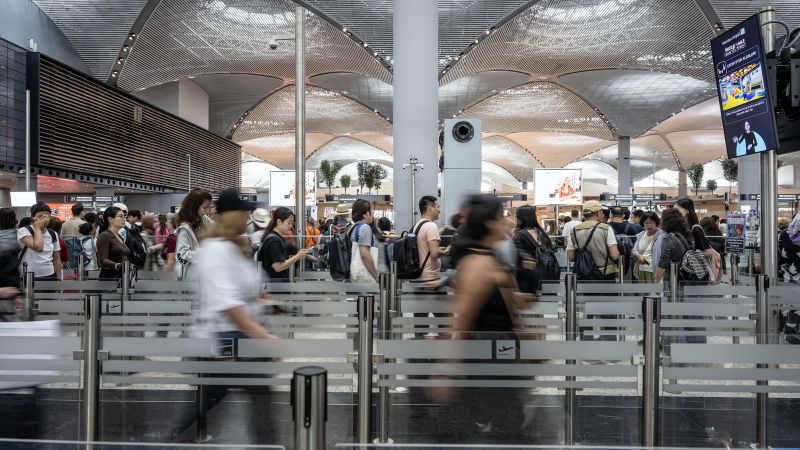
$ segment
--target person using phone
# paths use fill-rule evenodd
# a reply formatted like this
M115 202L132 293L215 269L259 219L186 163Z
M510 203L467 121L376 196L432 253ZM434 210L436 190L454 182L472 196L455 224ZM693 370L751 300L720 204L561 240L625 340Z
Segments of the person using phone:
M61 250L57 233L47 227L51 217L51 210L49 204L39 201L30 208L32 221L30 225L21 227L17 230L17 239L23 246L20 268L27 263L27 270L34 273L35 279L61 279L62 263L59 253Z
M291 233L294 228L295 213L285 207L280 207L273 211L270 222L265 230L258 256L264 270L268 274L270 281L288 281L290 277L289 268L298 261L307 259L315 262L316 258L310 255L308 249L301 249L294 252L284 237L287 233Z

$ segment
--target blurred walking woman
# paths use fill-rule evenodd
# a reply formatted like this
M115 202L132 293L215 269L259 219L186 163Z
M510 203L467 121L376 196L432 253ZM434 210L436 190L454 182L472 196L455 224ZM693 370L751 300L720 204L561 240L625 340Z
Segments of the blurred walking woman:
M177 261L182 265L184 275L184 279L195 279L196 277L192 265L199 249L199 243L197 236L206 226L208 220L206 217L207 210L211 204L212 200L211 194L204 190L198 189L194 189L183 200L178 216L178 221L180 225L175 232L176 236L176 249L175 253Z
M99 279L116 279L120 278L122 270L122 263L128 259L129 250L118 233L125 225L125 213L120 209L116 207L110 207L105 210L103 214L101 227L105 230L98 235L96 243L97 257L100 268Z

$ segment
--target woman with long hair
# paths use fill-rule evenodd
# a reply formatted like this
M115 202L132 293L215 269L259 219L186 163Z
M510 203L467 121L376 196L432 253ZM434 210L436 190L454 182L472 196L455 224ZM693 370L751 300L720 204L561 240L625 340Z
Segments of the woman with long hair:
M169 235L172 234L172 230L168 224L168 219L167 215L163 214L159 214L157 217L157 225L155 229L155 244L163 244L166 240Z
M658 264L655 274L655 281L660 283L669 272L671 262L681 264L684 254L688 251L694 248L695 244L692 232L687 221L680 211L674 208L669 208L662 213L661 222L661 228L665 234L662 239Z
M517 251L524 255L529 255L533 258L534 268L516 268L521 270L517 279L523 292L531 292L538 290L543 280L558 280L560 275L560 268L553 249L553 244L550 238L538 221L535 206L525 205L518 208L515 213L516 219L515 228L512 235L512 239Z
M290 279L289 268L298 261L309 259L316 261L314 257L309 255L308 249L299 249L293 254L284 236L292 231L294 226L295 215L289 208L280 207L272 211L272 217L264 232L258 256L264 270L272 281L285 281Z
M178 221L180 225L175 231L176 237L176 259L181 264L184 275L184 279L194 279L195 276L191 267L199 249L199 243L197 236L206 226L209 221L206 217L207 210L211 204L212 200L211 194L207 191L199 189L195 189L189 192L182 202L180 210L178 214Z
M99 234L96 242L97 258L100 269L99 279L117 279L121 277L122 269L122 264L128 257L130 250L124 242L119 233L119 232L125 225L126 215L121 209L112 206L105 210L102 217L102 228L105 230Z
M694 242L694 248L702 252L707 257L711 259L711 265L709 268L711 273L712 281L719 281L721 274L721 257L719 253L713 249L701 225L695 210L694 202L686 196L677 200L674 205L674 209L678 210L688 223Z

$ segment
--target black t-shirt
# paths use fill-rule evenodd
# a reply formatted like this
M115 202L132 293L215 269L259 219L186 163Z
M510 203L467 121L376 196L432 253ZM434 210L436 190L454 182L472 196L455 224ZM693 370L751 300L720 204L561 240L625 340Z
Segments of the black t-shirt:
M744 133L743 137L745 142L746 150L749 151L754 151L757 144L757 141L755 133L751 131L752 132L748 132ZM752 146L751 148L747 148L748 146Z
M285 239L277 233L273 232L263 241L259 253L259 259L261 260L263 268L271 280L289 280L289 269L278 272L273 269L273 264L285 262L289 257L289 246Z

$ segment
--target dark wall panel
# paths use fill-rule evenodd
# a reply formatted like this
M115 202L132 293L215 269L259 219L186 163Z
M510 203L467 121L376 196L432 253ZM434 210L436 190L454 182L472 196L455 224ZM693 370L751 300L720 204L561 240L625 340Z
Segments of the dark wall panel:
M25 164L25 133L26 51L0 38L0 162L8 164Z
M38 91L39 112L38 121L38 167L59 169L176 189L184 189L189 186L188 155L192 155L191 186L217 191L239 185L241 166L240 147L236 144L119 91L46 57L40 55L38 67L40 72Z

